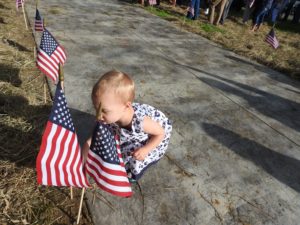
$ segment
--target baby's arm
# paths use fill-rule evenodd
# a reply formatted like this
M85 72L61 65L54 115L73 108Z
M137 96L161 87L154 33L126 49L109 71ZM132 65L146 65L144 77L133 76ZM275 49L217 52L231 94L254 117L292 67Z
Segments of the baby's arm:
M88 153L91 143L91 138L89 138L85 143L83 146L82 151L83 160L83 164L84 164L87 158Z
M164 130L160 124L154 121L148 117L145 117L142 124L143 128L143 131L151 136L146 145L136 150L133 154L133 155L136 159L141 161L145 159L149 152L156 148L162 141L163 140L165 135L165 131Z

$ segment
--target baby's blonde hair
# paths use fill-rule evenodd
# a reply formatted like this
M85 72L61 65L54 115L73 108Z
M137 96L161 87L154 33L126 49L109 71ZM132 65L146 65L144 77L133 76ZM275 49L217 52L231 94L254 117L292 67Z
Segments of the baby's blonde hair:
M125 73L119 71L113 70L102 75L95 85L94 85L91 96L94 104L97 98L98 98L107 90L113 90L115 94L119 97L120 97L121 101L125 103L129 101L129 102L133 102L135 95L135 87L134 82L130 77L130 76ZM99 104L100 102L95 103Z

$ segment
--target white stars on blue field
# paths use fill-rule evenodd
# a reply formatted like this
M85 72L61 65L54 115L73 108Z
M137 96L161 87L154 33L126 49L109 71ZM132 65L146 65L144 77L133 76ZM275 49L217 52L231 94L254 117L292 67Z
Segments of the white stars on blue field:
M55 51L58 46L58 44L52 35L45 29L42 35L42 40L40 46L40 48L50 56L51 56L54 51Z
M97 125L97 129L95 129L91 146L91 150L100 157L103 161L114 164L118 164L119 166L120 162L117 154L116 143L115 138L113 132L108 125L98 122Z
M49 120L54 123L67 129L73 132L75 132L74 126L73 123L69 109L66 102L65 96L62 89L61 88L60 83L58 83L55 95L55 98Z

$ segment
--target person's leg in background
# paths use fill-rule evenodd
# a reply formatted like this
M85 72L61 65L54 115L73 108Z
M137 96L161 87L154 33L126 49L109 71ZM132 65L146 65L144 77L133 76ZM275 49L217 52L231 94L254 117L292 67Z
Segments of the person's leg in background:
M278 18L287 5L289 1L290 0L281 0L277 5L275 0L274 6L271 10L271 20L272 24L275 24Z
M209 23L212 24L214 23L214 21L216 6L223 0L213 0L210 2L209 9Z
M284 15L283 19L281 20L286 21L287 21L288 18L292 9L294 4L295 4L296 0L290 0L286 7L287 8L283 11Z
M300 4L298 4L295 8L294 12L294 16L293 17L292 23L296 23L295 24L299 23L300 17Z
M222 0L217 7L217 17L214 23L214 25L218 26L220 21L223 14L224 9L226 4L228 0Z
M193 20L197 19L199 17L200 9L200 0L191 0L189 5L189 9L187 13L187 16L186 17Z
M204 0L200 2L200 9L202 4L203 11L204 9L204 14L207 15L209 14L209 4L208 0Z
M200 0L196 0L195 3L194 10L194 14L195 14L193 19L195 20L198 19L198 18L200 14Z
M259 11L256 17L255 22L253 26L252 31L257 31L260 27L264 20L265 15L268 13L269 9L270 8L264 7L263 8L261 11Z
M245 10L243 14L243 18L242 22L245 24L249 19L251 17L249 16L255 13L255 11L256 5L254 1L254 4L250 4L255 0L246 0L245 3Z
M228 16L230 9L231 6L233 1L235 0L228 0L225 5L224 9L223 14L220 21L221 24L224 24L225 20Z

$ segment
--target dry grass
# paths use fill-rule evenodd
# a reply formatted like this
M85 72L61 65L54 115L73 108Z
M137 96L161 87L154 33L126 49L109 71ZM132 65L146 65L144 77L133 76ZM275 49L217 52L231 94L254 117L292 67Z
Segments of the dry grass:
M145 9L152 13L173 23L188 31L199 34L211 40L236 53L250 58L270 67L287 74L294 78L300 79L300 41L300 25L295 25L288 22L286 23L278 23L276 31L276 35L280 43L280 47L275 50L267 44L264 40L271 27L266 24L264 24L258 32L250 32L250 20L248 25L243 25L241 15L237 15L231 16L226 20L225 25L214 26L207 23L207 19L202 10L200 20L195 21L187 20L184 18L186 14L186 7L180 7L178 6L174 8L169 4L162 2L159 8L153 7L145 7Z
M0 224L72 224L76 219L80 194L80 190L75 190L75 197L72 202L69 197L69 188L64 188L46 187L38 186L36 181L35 162L41 140L42 133L49 115L51 106L51 100L48 92L47 97L48 101L45 105L44 100L44 79L36 68L33 52L35 44L31 32L25 30L24 22L22 14L17 14L15 10L15 2L10 0L1 0L0 7L0 134ZM84 207L81 224L92 224L86 207Z

